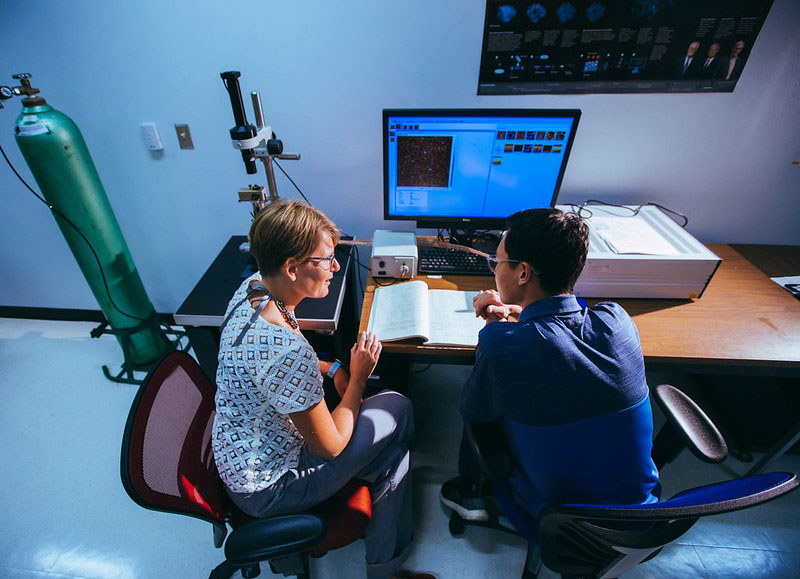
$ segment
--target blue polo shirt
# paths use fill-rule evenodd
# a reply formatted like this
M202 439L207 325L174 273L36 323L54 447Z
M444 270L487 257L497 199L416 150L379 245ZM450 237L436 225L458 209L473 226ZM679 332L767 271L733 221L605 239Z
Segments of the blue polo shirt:
M518 322L493 322L486 325L480 332L474 368L462 390L459 410L466 421L481 422L506 418L525 425L538 426L562 425L626 409L640 401L648 393L641 347L636 326L622 307L612 302L602 302L591 308L581 308L574 294L544 298L529 305L521 312Z
M616 303L601 303L591 308L581 308L574 295L549 297L532 303L522 311L518 322L491 322L481 330L475 365L460 396L460 413L469 422L502 421L512 454L512 471L506 483L496 483L495 492L505 512L522 535L536 542L536 524L531 520L548 504L578 503L601 504L635 504L656 501L660 490L657 471L651 459L653 425L642 355L637 329L625 311ZM513 496L513 505L501 500L503 487ZM472 468L462 461L461 474L469 476Z

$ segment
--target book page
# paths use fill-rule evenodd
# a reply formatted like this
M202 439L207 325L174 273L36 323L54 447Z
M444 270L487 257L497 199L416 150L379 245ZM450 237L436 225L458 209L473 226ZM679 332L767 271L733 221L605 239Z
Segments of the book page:
M428 339L428 289L425 282L416 280L378 288L375 291L367 330L374 332L380 341L393 341L411 338L419 338Z
M485 321L481 317L476 317L472 301L478 291L440 290L428 290L430 315L429 324L429 341L425 344L472 346L476 346L478 342L478 333L485 326Z

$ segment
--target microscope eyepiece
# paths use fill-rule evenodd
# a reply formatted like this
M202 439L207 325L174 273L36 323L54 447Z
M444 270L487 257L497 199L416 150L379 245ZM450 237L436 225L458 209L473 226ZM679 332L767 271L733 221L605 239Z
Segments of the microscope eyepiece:
M229 94L235 122L236 126L230 129L231 138L235 140L243 140L252 138L257 135L256 127L247 123L246 115L243 103L240 87L238 80L241 74L239 71L228 71L220 74L224 84ZM242 149L241 151L247 174L255 174L257 171L255 156L252 149Z

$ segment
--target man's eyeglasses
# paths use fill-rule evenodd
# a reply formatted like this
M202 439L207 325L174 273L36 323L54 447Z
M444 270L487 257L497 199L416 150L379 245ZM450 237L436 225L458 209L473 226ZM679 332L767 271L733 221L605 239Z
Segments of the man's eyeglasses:
M521 263L521 260L516 260L499 258L494 254L488 254L487 257L487 263L489 268L492 273L494 273L497 267L500 262L515 263Z
M487 262L489 269L494 274L499 263L503 262L510 263L522 263L524 260L518 260L499 258L494 254L488 254L487 257ZM540 276L539 271L529 264L530 267L534 275Z
M332 263L337 259L334 255L327 257L309 257L308 260L317 262L321 269L326 270L330 270L332 267Z

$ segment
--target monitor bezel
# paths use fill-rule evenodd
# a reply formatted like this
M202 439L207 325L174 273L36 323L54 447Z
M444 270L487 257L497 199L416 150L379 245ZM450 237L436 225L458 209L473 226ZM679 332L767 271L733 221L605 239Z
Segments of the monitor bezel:
M410 216L389 214L389 118L395 116L407 116L432 117L436 116L467 117L554 117L571 118L573 122L564 151L563 159L550 203L550 208L556 204L581 115L581 109L505 109L415 108L403 109L383 109L382 122L383 143L384 221L415 221L418 228L481 229L499 230L505 228L506 218L487 217L481 218L457 216Z

